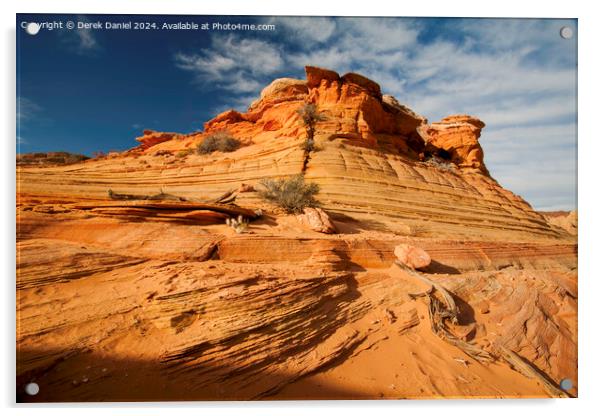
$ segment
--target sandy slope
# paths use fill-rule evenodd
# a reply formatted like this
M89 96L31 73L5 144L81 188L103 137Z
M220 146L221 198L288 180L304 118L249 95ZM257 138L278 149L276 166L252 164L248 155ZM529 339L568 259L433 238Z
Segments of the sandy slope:
M48 214L22 210L19 215L18 302L18 386L35 379L43 388L35 400L148 400L242 398L413 398L470 396L481 397L545 397L548 393L534 380L529 380L500 361L483 365L431 333L425 299L412 300L407 294L423 291L424 285L391 265L391 246L409 240L429 250L435 262L429 275L455 293L462 308L462 322L456 331L482 347L503 342L557 382L568 376L576 382L576 298L575 245L571 243L517 243L416 239L373 231L327 236L300 229L294 217L268 217L250 226L250 234L237 235L224 225L204 226L151 222L132 223L103 217L80 218L73 212ZM334 221L344 231L347 224Z

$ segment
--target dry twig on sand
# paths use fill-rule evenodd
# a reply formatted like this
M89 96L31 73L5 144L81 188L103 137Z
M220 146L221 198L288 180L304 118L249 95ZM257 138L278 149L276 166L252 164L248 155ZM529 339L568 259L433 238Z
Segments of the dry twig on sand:
M213 203L230 204L234 202L237 196L237 189L231 189L222 195L212 201Z
M462 340L450 331L446 323L447 319L454 324L458 324L458 309L453 297L449 291L439 284L399 261L395 261L395 264L411 276L415 277L424 283L430 286L429 290L420 295L428 297L429 301L429 315L432 331L443 340L459 348L472 358L480 362L490 362L494 361L494 357L486 351L475 345ZM439 293L443 299L443 302L436 297L436 293Z

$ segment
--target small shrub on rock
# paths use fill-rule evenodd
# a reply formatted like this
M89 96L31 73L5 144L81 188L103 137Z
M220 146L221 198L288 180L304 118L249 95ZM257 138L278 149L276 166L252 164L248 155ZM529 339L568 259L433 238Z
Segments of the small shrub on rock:
M176 155L177 158L184 158L193 153L193 149L184 149L177 152Z
M298 213L302 212L304 208L317 206L317 202L314 197L319 191L319 185L315 183L305 183L304 176L300 174L288 178L276 179L263 179L260 183L264 189L259 190L259 195L263 198L274 203L285 210L290 213Z
M226 152L232 152L240 147L240 141L234 137L227 131L219 131L208 136L198 145L197 149L197 153L202 155L205 154L209 154L215 151Z
M322 121L327 120L324 114L318 112L317 108L315 104L306 103L301 106L297 111L305 126L307 134L307 140L313 142L315 130L316 123Z
M301 145L301 149L308 153L313 151L316 152L321 150L321 148L317 145L316 144L314 139L311 139L307 138Z

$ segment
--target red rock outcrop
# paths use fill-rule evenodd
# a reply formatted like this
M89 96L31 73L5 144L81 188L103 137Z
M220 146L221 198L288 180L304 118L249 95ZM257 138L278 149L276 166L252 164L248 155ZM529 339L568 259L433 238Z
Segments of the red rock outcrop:
M467 236L493 232L495 239L504 234L519 236L554 236L565 231L551 226L520 197L503 188L487 174L478 137L484 124L476 118L468 116L451 116L431 125L422 117L398 102L394 97L382 95L374 82L356 74L339 75L335 72L306 66L307 81L284 78L275 80L263 90L260 97L243 113L228 109L205 124L205 131L183 135L148 131L140 139L143 149L123 153L124 163L117 165L111 160L99 160L79 166L74 170L62 168L22 170L23 192L40 192L33 184L53 182L44 192L69 195L85 181L89 197L102 198L109 187L117 192L134 193L151 193L162 187L184 197L216 197L243 182L253 186L263 179L304 173L306 179L320 185L319 200L329 212L362 216L368 211L389 221L394 218L401 233L416 232ZM246 144L233 153L216 152L207 156L196 155L193 150L207 135L223 129ZM314 103L322 117L315 127L315 142L320 151L307 153L300 148L307 134L297 111L306 103ZM445 159L447 167L421 160L420 155L430 154ZM252 192L243 197L253 204L258 201ZM110 181L117 175L121 178L114 183Z
M147 129L143 131L143 135L135 139L140 142L140 147L143 149L147 149L161 143L175 139L180 139L183 135L176 133L163 132L159 132Z
M483 122L477 118L467 115L452 115L444 118L439 122L426 126L421 126L420 130L426 143L426 151L434 155L447 159L462 168L473 168L478 170L487 175L489 175L484 163L484 154L478 140L482 129L486 126Z

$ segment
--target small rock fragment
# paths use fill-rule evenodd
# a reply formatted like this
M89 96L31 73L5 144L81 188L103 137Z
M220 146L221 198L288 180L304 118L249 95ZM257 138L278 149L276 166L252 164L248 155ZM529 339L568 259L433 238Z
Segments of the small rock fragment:
M312 230L323 233L330 234L336 233L336 228L335 226L326 212L319 208L309 208L305 208L303 214L297 215L297 218L300 223Z
M424 250L418 247L406 244L401 244L396 246L394 252L395 255L400 262L413 269L419 269L424 268L430 265L431 261L430 255Z

